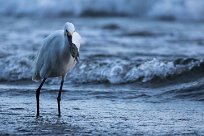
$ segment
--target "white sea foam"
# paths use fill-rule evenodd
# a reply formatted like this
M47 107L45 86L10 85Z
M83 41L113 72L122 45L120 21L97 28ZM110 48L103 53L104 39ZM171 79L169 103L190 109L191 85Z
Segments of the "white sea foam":
M69 73L67 77L67 81L71 81L77 83L104 83L108 82L112 84L128 83L133 82L140 81L145 82L150 81L156 77L164 79L170 76L175 76L186 72L190 72L193 68L198 67L204 62L201 60L186 60L189 62L185 62L185 59L183 59L179 62L171 61L163 61L158 59L146 60L139 62L133 62L129 60L124 60L119 58L115 59L106 59L102 58L92 61L88 60L84 60L80 62L73 71ZM0 66L1 67L0 74L0 81L9 81L30 80L31 82L31 78L33 71L33 64L34 54L25 54L24 55L12 56L14 55L7 56L3 59L1 59Z
M164 79L170 76L174 76L185 73L186 72L190 72L193 68L198 67L204 62L202 60L190 61L188 63L184 64L181 63L175 64L174 61L164 61L156 59L151 59L153 60L148 60L140 63L139 65L138 62L133 63L129 61L125 60L115 60L111 62L91 62L87 61L80 65L67 77L75 82L79 83L96 82L108 82L113 84L126 83L134 82L139 81L145 82L150 81L154 78L156 77L162 79Z
M203 8L204 4L204 0L111 0L113 1L107 0L49 0L10 0L4 1L6 0L0 0L0 15L25 16L30 16L43 17L47 16L51 17L66 16L78 16L85 15L89 16L96 15L98 16L103 15L125 15L138 17L151 18L170 18L179 19L184 20L182 19L195 20L204 20L204 15L203 17L204 10Z
M31 71L33 71L32 66L33 68L33 63L32 59L30 55L19 55L17 56L9 56L3 59L1 59L0 64L1 69L0 72L0 80L3 81L15 81L27 79L30 80L31 76L33 72Z
M160 0L162 1L158 2L152 7L151 12L148 13L149 18L150 17L157 18L168 17L176 19L189 20L202 20L204 19L203 15L204 11L203 7L204 5L204 1L202 0L166 0Z

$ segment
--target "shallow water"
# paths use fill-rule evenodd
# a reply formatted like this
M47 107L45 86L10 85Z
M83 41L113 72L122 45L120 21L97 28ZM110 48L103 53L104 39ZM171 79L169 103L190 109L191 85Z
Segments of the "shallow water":
M1 117L0 133L3 134L44 135L54 135L58 134L63 135L63 134L72 135L128 135L165 135L169 134L178 135L199 135L203 134L204 130L203 102L175 99L164 99L158 98L158 95L153 95L151 91L157 91L153 89L129 90L128 89L109 87L100 85L98 88L84 85L83 87L73 86L65 86L62 97L62 117L57 117L57 90L58 86L45 86L41 94L40 104L41 116L37 118L35 115L35 94L34 90L36 85L27 85L27 87L23 87L19 85L10 85L10 90L8 86L1 85L2 90L0 94L1 105L0 108L0 119Z
M203 105L204 95L204 70L203 54L204 46L204 39L203 35L204 27L203 23L195 22L165 22L153 20L139 20L131 18L57 18L44 19L23 17L25 18L7 17L2 16L0 22L1 27L0 36L0 90L0 123L0 134L9 134L13 135L18 134L27 135L31 134L42 135L57 135L55 134L68 135L144 135L202 135L204 131ZM77 30L83 37L80 53L80 63L67 76L64 87L62 97L62 115L59 119L57 115L57 96L60 80L56 78L48 80L43 88L40 99L41 117L37 118L35 116L36 109L35 100L35 90L39 84L31 81L31 76L33 71L34 59L41 45L42 40L50 33L57 29L62 29L65 21L72 21L76 26Z

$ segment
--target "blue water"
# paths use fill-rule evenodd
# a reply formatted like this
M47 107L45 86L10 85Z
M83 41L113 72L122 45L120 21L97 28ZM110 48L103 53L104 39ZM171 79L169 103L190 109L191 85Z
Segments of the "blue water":
M203 73L204 64L203 60L204 54L204 36L203 38L204 27L203 23L192 20L188 22L184 21L164 21L145 18L129 17L102 17L98 18L84 17L80 18L76 17L55 17L45 18L34 16L30 13L20 17L11 13L9 17L2 15L0 21L1 30L0 35L0 102L0 134L44 135L57 134L63 135L67 134L74 135L125 135L137 135L141 134L148 135L165 135L169 134L178 135L202 135L204 131L203 106L203 101L204 95L203 91L204 85ZM30 80L33 72L34 60L44 38L50 34L53 30L63 29L63 24L68 21L73 22L77 30L83 38L80 51L80 61L73 70L67 75L62 95L62 118L57 118L57 103L56 99L60 82L58 78L48 80L42 90L40 98L40 105L41 117L35 118L35 90L39 84Z

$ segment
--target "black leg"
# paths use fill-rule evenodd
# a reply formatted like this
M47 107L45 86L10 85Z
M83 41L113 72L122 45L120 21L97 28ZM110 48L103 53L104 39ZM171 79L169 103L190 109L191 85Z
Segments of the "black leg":
M37 107L37 116L39 116L39 99L41 87L42 87L46 79L45 77L36 91L36 95Z
M58 105L58 115L61 116L60 105L61 97L61 93L64 81L64 77L62 77L60 89L58 95L57 99Z

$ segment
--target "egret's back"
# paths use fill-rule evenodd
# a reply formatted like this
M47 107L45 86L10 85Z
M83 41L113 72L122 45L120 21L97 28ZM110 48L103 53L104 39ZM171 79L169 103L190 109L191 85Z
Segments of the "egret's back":
M53 65L53 61L57 62L57 58L59 57L60 52L64 45L64 39L63 32L62 30L58 30L51 34L47 37L45 39L36 59L36 63L34 73L32 79L35 80L42 80L40 79L47 77L49 73L49 70L52 66Z

